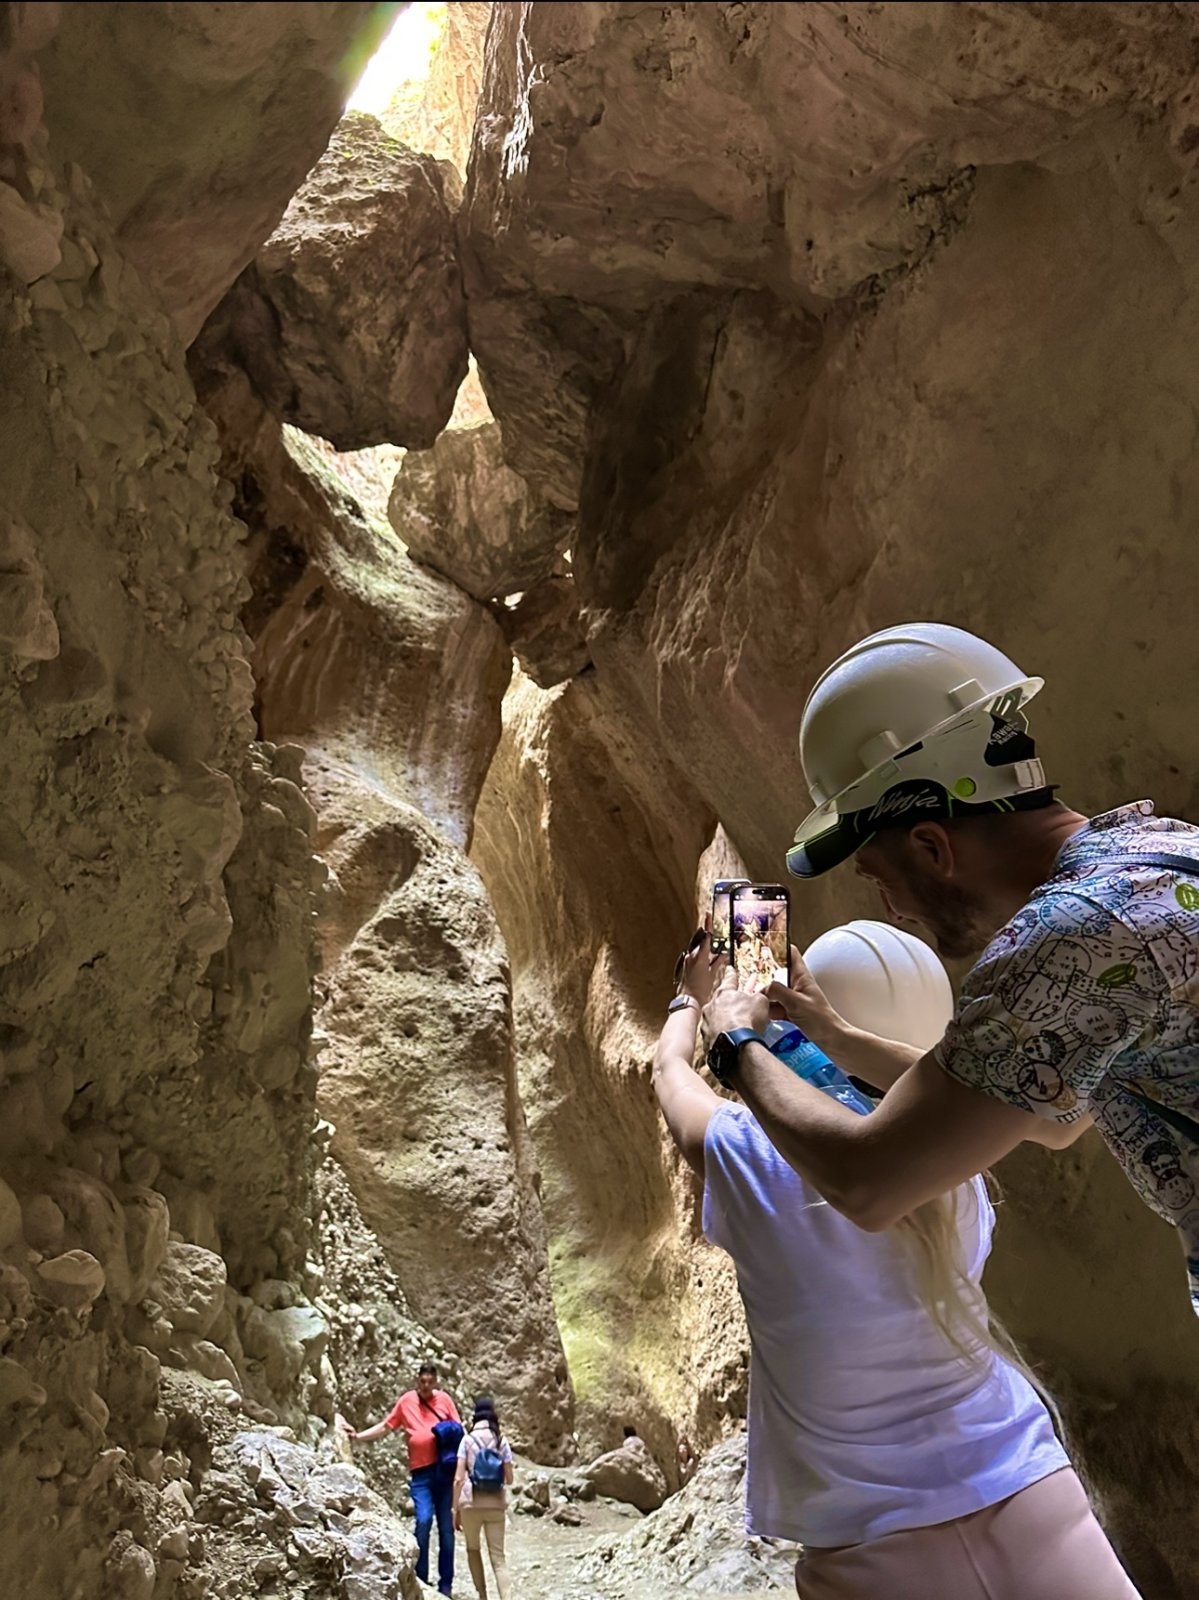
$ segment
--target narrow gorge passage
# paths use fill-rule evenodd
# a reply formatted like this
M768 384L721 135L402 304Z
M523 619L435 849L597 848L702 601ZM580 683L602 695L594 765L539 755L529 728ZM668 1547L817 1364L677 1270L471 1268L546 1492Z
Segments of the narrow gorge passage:
M420 1600L409 1459L396 1436L354 1444L431 1362L460 1408L491 1395L518 1457L506 1532L516 1600L652 1600L794 1592L795 1547L744 1532L749 1341L732 1260L703 1237L702 1186L666 1134L649 1072L677 962L720 877L774 884L809 797L796 742L804 700L828 663L874 630L920 618L971 629L1044 679L1036 736L1064 796L1090 816L1147 795L1164 817L1198 818L1195 417L1199 414L1199 7L1126 3L634 3L256 4L0 3L0 1590L24 1600ZM1198 1336L1175 1232L1147 1210L1094 1129L1062 1152L1022 1144L997 1167L1003 1195L986 1292L1055 1398L1094 1507L1145 1600L1187 1600L1199 1590ZM791 889L795 942L882 910L850 866ZM699 1468L680 1488L681 1437ZM473 1592L460 1546L453 1593Z

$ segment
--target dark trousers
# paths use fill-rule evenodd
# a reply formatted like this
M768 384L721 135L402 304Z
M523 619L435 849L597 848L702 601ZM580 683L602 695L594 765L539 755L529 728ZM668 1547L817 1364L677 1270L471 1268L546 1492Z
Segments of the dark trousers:
M419 1552L415 1575L423 1582L429 1582L429 1550L432 1525L436 1518L438 1530L438 1589L444 1595L451 1594L454 1568L454 1533L452 1523L453 1476L437 1465L415 1469L411 1474L410 1491L415 1510L415 1529Z

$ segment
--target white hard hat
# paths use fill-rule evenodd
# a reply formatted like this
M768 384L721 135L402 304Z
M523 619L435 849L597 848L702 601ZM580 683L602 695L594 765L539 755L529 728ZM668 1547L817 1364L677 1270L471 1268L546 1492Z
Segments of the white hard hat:
M856 644L825 671L808 696L800 725L800 752L805 778L817 807L798 828L787 866L798 877L814 876L841 862L884 825L970 813L974 809L1021 809L1053 799L1020 709L1042 688L1043 679L1027 676L999 650L958 627L916 622L881 631Z
M949 975L933 950L914 936L879 921L856 920L823 934L804 952L803 959L832 1005L853 1026L927 1051L940 1040L955 1010Z

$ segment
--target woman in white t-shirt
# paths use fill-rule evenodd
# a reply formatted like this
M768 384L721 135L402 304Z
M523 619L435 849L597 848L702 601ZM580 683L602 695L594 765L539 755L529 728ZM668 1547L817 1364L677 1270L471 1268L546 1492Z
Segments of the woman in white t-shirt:
M475 1399L471 1427L460 1442L453 1491L453 1526L464 1534L469 1568L480 1600L486 1600L487 1593L481 1541L485 1538L500 1600L507 1600L509 1589L505 1550L506 1512L506 1486L511 1485L514 1471L511 1447L503 1437L494 1403L488 1397Z
M989 1333L981 1280L995 1217L981 1177L945 1197L931 1227L868 1234L827 1204L780 1156L746 1107L719 1097L693 1070L698 1024L714 980L706 940L699 934L682 971L681 996L666 1020L654 1059L653 1087L679 1152L704 1180L704 1232L734 1259L751 1341L746 1521L749 1532L803 1544L795 1581L804 1600L1138 1600L1054 1432L1047 1408L1020 1367L1004 1356ZM960 1312L930 1295L916 1242L940 1256L940 1285L952 1284Z

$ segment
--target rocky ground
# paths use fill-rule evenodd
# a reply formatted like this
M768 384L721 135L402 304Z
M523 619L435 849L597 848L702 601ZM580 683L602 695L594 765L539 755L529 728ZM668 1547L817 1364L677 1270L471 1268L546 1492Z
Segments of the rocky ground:
M739 1435L707 1453L693 1482L646 1517L621 1502L603 1498L562 1501L562 1490L573 1495L576 1475L550 1472L520 1461L507 1544L515 1600L673 1600L681 1592L698 1600L793 1592L794 1546L747 1539L742 1534L744 1437ZM529 1512L547 1488L551 1508L539 1516ZM473 1594L469 1578L464 1571L457 1582L458 1593Z

